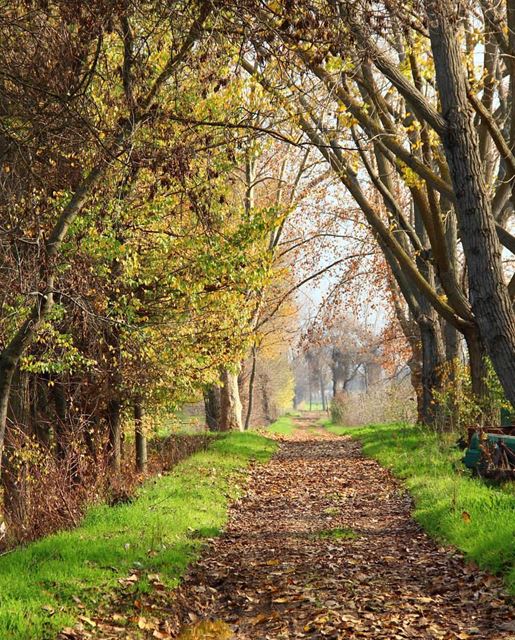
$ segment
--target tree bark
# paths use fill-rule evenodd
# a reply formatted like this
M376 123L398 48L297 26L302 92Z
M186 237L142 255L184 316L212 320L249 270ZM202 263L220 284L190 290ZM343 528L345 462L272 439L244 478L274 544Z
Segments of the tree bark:
M424 424L424 390L422 378L422 369L421 362L417 354L414 353L412 358L408 362L407 364L410 370L410 381L415 393L415 395L417 406L417 424Z
M250 376L249 378L247 411L244 428L248 430L250 426L250 422L253 408L254 386L256 374L257 362L257 349L256 345L253 345L252 352L252 363Z
M326 406L325 387L323 377L321 374L319 377L320 394L321 398L322 410L324 411L326 410Z
M421 336L422 354L422 380L423 398L422 411L423 423L427 425L434 425L438 417L438 406L433 393L440 388L442 367L444 360L443 345L439 323L437 318L429 316L422 316L418 321Z
M147 462L147 441L143 423L143 416L144 414L142 401L141 397L137 397L134 402L134 415L135 437L135 451L136 467L139 472L143 472L146 470Z
M265 420L266 424L270 424L273 420L272 419L271 411L267 387L268 383L268 378L264 373L261 377L261 387L262 403L263 413Z
M332 395L333 399L336 396L337 392L337 385L338 381L337 376L336 369L333 365L333 367L331 367L332 381Z
M204 400L206 423L210 431L220 431L221 411L221 392L219 387L215 385L210 385L204 389Z
M467 94L466 79L456 32L458 20L457 5L446 0L425 0L438 89L446 126L441 134L456 197L456 209L462 243L467 263L471 305L478 324L481 336L507 397L511 403L515 405L515 320L507 286L504 281L501 260L501 250L496 230L491 204L484 181L477 134L473 124Z
M238 382L238 374L225 368L222 372L221 378L222 382L221 393L221 410L220 431L230 431L232 430L243 431L242 410L242 406L240 398Z
M121 371L121 339L119 325L112 325L107 328L105 339L109 350L108 354L109 360L108 382L107 395L107 420L109 440L108 439L110 463L112 467L115 471L119 471L121 467L121 424L122 410L121 387L123 381Z
M489 405L489 393L487 385L487 373L486 359L487 355L478 331L470 330L465 336L469 358L469 367L472 391L478 403L483 411L475 417L478 422L483 422L486 416L491 417L491 412Z
M107 419L109 431L109 452L110 464L115 471L119 471L121 467L121 403L118 397L112 397L107 404Z
M426 297L418 294L418 303L419 313L417 317L417 323L419 327L421 341L422 363L422 408L423 424L434 426L440 417L439 407L435 394L441 387L443 368L445 361L445 351L439 316ZM428 250L430 245L424 221L424 215L421 207L416 202L414 207L415 227L424 249ZM416 259L416 263L422 275L436 291L436 286L434 269L431 263L420 254Z

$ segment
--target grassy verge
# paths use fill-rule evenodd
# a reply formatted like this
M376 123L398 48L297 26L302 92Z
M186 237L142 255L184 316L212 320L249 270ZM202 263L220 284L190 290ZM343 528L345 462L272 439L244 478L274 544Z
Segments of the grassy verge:
M291 435L295 429L295 425L293 420L293 416L289 414L279 417L274 423L273 423L268 426L267 429L269 432L282 435Z
M12 640L45 639L54 638L61 627L73 624L79 603L92 610L106 592L116 587L119 579L127 576L134 567L150 573L158 573L165 584L174 585L189 563L195 559L205 538L216 535L225 522L228 501L237 495L243 469L251 460L266 461L276 448L274 443L256 434L232 433L219 438L205 451L197 453L179 464L169 475L153 479L143 486L132 503L115 507L97 506L91 509L82 525L74 530L53 535L0 558L0 637ZM144 580L139 580L140 588L145 589Z
M402 424L372 425L361 428L347 428L335 426L329 422L325 425L332 433L357 437L363 444L364 453L392 470L395 475L404 479L415 501L414 516L427 531L442 542L449 543L463 551L467 558L475 562L481 567L504 576L510 593L515 595L515 489L513 485L493 486L471 476L459 460L464 454L453 447L456 438L452 436L442 437L415 426Z

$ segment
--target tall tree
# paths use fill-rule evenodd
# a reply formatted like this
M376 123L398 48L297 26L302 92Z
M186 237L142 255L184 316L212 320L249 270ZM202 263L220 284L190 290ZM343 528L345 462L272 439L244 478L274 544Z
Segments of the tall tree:
M458 33L461 18L459 8L453 3L446 0L426 0L425 4L435 67L437 83L445 125L439 132L442 139L456 196L456 205L461 239L466 257L471 304L483 339L508 399L515 405L515 315L501 265L501 247L497 236L490 198L485 183L478 135L473 123L473 112L468 99L463 55L458 43Z

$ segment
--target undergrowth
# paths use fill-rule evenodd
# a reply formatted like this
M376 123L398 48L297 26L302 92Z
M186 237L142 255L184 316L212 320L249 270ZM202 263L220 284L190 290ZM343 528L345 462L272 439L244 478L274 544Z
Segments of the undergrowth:
M90 506L105 502L112 504L131 500L138 486L149 477L168 471L183 459L208 446L213 436L207 433L192 434L178 433L161 438L153 437L148 444L148 461L146 473L137 472L134 458L127 449L120 470L116 472L109 466L107 444L98 439L95 445L95 456L87 446L81 434L71 432L62 437L65 443L62 456L53 455L34 438L25 434L19 429L10 428L8 445L9 463L3 471L4 489L3 515L6 526L6 535L0 540L0 552L28 543L61 530L78 527Z
M148 481L139 489L133 502L114 507L96 506L90 509L80 527L50 536L0 558L0 637L12 640L52 639L63 626L72 625L80 605L83 611L94 610L106 593L116 588L119 579L127 576L133 568L159 574L163 583L173 586L189 564L195 559L206 538L216 535L225 522L228 502L238 494L245 466L252 460L266 461L276 448L273 442L253 433L231 433L217 438L207 450L197 453L178 464L171 473Z
M442 542L454 545L463 552L468 560L473 561L480 567L504 576L510 593L515 595L515 486L511 485L497 486L471 476L469 471L461 464L462 452L454 447L456 436L437 434L417 426L400 423L347 428L334 425L329 421L325 421L325 426L333 433L340 435L349 435L362 441L364 453L392 470L395 475L403 479L415 502L414 516L427 532Z

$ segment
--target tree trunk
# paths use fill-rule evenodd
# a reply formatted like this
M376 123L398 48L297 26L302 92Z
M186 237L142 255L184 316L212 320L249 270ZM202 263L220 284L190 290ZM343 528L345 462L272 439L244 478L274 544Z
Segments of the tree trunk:
M503 277L500 246L495 227L491 204L484 181L478 138L473 123L467 95L466 78L456 32L458 19L458 5L448 0L425 0L438 89L446 126L441 135L457 200L456 207L461 238L467 265L471 305L478 324L481 336L509 401L515 405L515 320L508 290Z
M230 431L232 430L243 431L242 412L242 406L240 398L238 382L238 374L223 368L221 378L222 382L221 391L221 408L220 431Z
M109 448L110 464L115 471L119 471L121 467L121 417L122 408L121 393L122 377L120 368L121 366L121 349L120 330L117 324L108 328L106 335L106 343L109 348L109 361L107 413L107 421L109 433Z
M470 330L465 336L469 357L469 367L472 391L481 410L481 411L476 417L477 422L481 423L492 417L491 402L487 382L487 377L488 373L486 363L487 354L480 338L478 331Z
M412 356L407 363L410 370L410 380L415 394L417 406L417 424L424 424L424 388L422 378L422 349L420 333L418 326L413 321L409 323L414 325L414 331L406 332L405 335L409 342L412 352ZM415 331L416 326L416 335L414 335Z
M139 472L143 472L146 470L147 460L147 441L143 423L143 414L144 416L142 401L141 397L137 397L134 402L134 414L135 436L135 451L136 467Z
M422 355L422 382L423 398L422 411L423 423L427 425L434 425L438 417L437 403L435 399L434 392L440 388L441 384L441 371L444 360L443 345L438 319L428 316L424 316L419 319L419 325L421 337Z
M321 398L322 410L324 411L326 410L326 406L325 387L323 378L320 374L319 378L320 394Z
M63 459L65 454L65 448L64 437L67 419L67 404L66 399L62 385L53 378L49 378L48 384L55 409L55 418L54 431L56 452L58 459Z
M442 369L445 361L445 353L439 317L434 308L426 297L418 294L418 303L419 309L417 320L420 333L422 362L422 410L423 424L434 426L439 418L438 404L434 393L441 388ZM428 237L424 224L424 217L420 207L416 202L414 207L415 227L424 247L429 250ZM431 285L436 290L434 267L420 254L415 259L420 272Z
M221 392L220 387L214 385L210 385L204 389L204 402L206 423L210 431L220 431L221 409Z
M255 344L252 349L252 366L250 375L249 379L248 396L248 403L246 416L244 428L248 430L250 426L250 422L253 408L254 386L256 374L257 362L257 348Z
M422 379L422 369L421 362L415 358L411 358L407 365L410 369L410 381L415 393L417 408L417 424L424 424L424 389Z
M2 449L5 439L5 433L9 408L9 403L16 365L16 361L9 357L1 357L0 360L0 434L1 445Z
M118 397L112 397L107 404L107 419L109 431L109 450L110 464L115 471L119 471L121 466L121 403Z
M265 419L266 424L270 424L272 422L272 418L270 405L267 387L268 379L266 375L261 375L261 384L262 404L263 412Z
M452 204L442 197L441 199L442 215L446 219L445 228L445 237L448 253L449 269L453 272L456 283L456 288L461 288L462 292L466 290L465 282L458 285L460 270L457 253L458 237L458 233L456 215ZM453 371L455 372L455 364L459 358L460 344L460 339L457 329L450 322L444 321L443 331L445 343L446 360L454 367Z
M9 408L9 419L14 427L11 431L11 434L7 433L4 459L2 484L3 488L3 506L10 521L21 527L25 524L27 513L27 502L30 498L29 463L23 456L16 457L20 445L25 446L25 438L29 438L31 433L31 419L29 383L29 373L20 371L18 366L14 373L11 388Z

